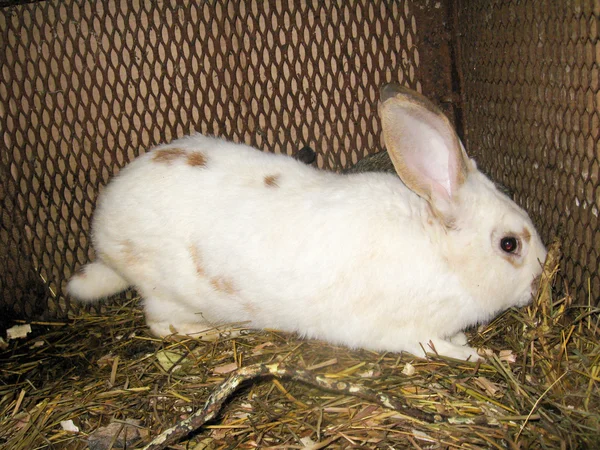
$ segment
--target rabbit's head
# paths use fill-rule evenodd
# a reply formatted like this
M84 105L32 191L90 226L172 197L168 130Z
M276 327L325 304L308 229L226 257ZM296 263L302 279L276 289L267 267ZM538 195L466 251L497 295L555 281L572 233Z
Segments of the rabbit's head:
M380 107L384 141L396 171L406 186L423 199L428 206L423 225L429 227L451 272L457 276L466 292L479 299L482 316L491 315L508 307L524 305L532 298L546 253L544 246L526 212L500 191L478 170L474 161L469 159L450 121L439 109L423 96L409 89L395 85L387 85L382 89Z

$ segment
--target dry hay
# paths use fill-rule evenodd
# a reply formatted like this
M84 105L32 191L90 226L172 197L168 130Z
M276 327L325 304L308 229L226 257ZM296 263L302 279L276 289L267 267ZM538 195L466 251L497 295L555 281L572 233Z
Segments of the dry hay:
M318 388L290 378L262 377L241 384L212 421L170 448L189 449L268 448L533 448L598 448L600 421L600 375L599 310L593 306L571 306L569 295L553 298L551 287L556 268L548 265L540 296L531 307L509 311L490 324L470 332L472 344L490 349L487 361L480 364L435 357L425 360L406 355L346 349L274 331L224 333L213 343L189 338L171 342L150 337L135 301L119 306L107 306L105 315L82 315L69 324L32 323L34 334L25 341L14 341L0 357L0 447L13 449L60 448L122 448L127 433L126 449L141 447L168 428L202 408L209 395L238 368L261 363L306 370L334 384L356 385L399 398L409 409L394 410L352 395ZM63 430L62 421L72 421L80 432ZM417 419L410 407L425 414ZM558 256L556 247L550 255Z

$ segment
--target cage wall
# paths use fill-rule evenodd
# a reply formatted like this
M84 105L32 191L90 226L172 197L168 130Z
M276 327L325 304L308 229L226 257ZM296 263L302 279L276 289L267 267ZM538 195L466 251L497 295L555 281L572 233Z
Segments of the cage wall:
M564 257L561 269L564 282L581 302L598 304L600 296L600 229L598 215L600 208L599 168L600 164L600 89L599 85L600 61L600 4L599 0L583 1L561 1L545 0L477 2L458 0L455 15L455 32L458 37L458 65L467 146L478 162L492 177L514 191L516 200L528 210L546 241L556 234L562 240Z
M564 282L583 300L597 302L600 295L599 254L599 75L599 1L454 2L361 0L357 2L271 1L158 2L123 0L112 2L62 1L57 0L0 7L0 128L2 132L0 167L0 318L62 317L74 307L64 297L64 284L73 271L94 255L89 243L89 226L98 190L125 164L151 146L194 131L221 136L269 151L293 154L306 144L317 150L317 166L331 170L344 169L366 155L382 150L377 105L379 86L393 80L420 90L440 105L456 122L469 150L485 171L515 193L515 199L529 211L546 241L558 233L565 245Z
M65 281L77 267L93 257L88 234L97 192L126 163L155 144L196 131L250 144L267 151L293 154L306 144L317 150L317 166L334 171L346 167L367 154L382 151L377 113L378 90L383 83L396 81L425 92L452 116L451 51L445 3L375 0L319 2L269 1L160 2L125 0L102 2L52 0L0 7L0 126L2 130L0 170L0 201L2 208L0 231L1 317L62 317L74 308L64 296Z

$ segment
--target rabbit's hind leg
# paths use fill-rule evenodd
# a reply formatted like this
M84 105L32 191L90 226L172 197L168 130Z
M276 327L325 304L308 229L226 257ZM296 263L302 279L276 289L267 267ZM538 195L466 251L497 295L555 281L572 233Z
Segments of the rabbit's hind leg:
M190 311L187 307L169 299L169 296L160 296L153 292L153 296L144 296L144 307L146 318L146 322L152 334L160 337L164 337L174 335L188 335L191 337L209 340L214 340L218 335L214 325L205 320L200 311Z

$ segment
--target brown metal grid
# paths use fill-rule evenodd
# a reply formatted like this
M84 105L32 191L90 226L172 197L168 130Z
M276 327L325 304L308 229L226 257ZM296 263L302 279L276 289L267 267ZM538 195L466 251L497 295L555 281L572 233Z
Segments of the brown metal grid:
M600 90L599 86L600 48L600 4L597 0L579 1L531 0L518 2L499 0L487 2L459 0L456 17L464 104L465 129L469 147L483 167L497 180L513 189L517 200L532 214L545 239L558 233L564 244L563 277L570 287L575 289L580 300L597 304L600 297L600 275L599 271L600 231L598 216L600 205L599 165L600 161Z
M63 297L64 284L73 270L93 256L88 237L90 220L97 192L119 168L150 146L196 130L245 142L269 151L291 153L308 144L317 150L317 166L332 169L343 168L366 154L381 150L376 105L379 87L392 79L421 90L417 24L411 1L258 1L165 2L124 0L104 2L50 0L0 8L0 127L2 131L0 169L0 203L2 207L0 234L1 313L23 318L42 315L63 316L73 308ZM446 55L434 56L443 45L444 35L426 40L422 51L432 59L432 73L438 73ZM420 2L417 11L426 23L442 15L439 3ZM439 79L427 83L439 98L448 83Z

